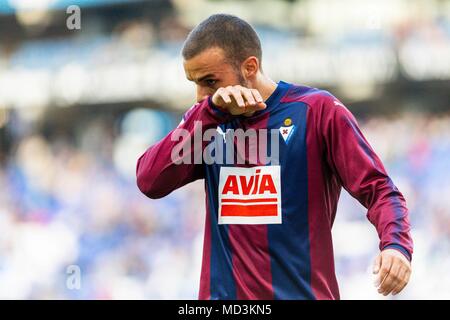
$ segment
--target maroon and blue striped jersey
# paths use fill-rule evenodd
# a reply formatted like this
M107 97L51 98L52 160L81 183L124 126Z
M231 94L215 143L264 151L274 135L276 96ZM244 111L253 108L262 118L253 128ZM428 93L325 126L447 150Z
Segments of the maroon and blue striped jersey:
M397 249L410 259L413 250L408 213L404 197L388 175L381 161L361 132L355 118L343 104L328 92L314 88L295 85L280 81L276 89L266 101L267 108L257 112L250 117L230 115L213 105L210 97L194 105L187 111L178 127L194 137L196 125L203 132L214 128L223 136L230 130L276 130L279 146L277 162L266 162L259 158L256 163L230 164L225 162L205 163L180 163L173 159L173 150L180 141L173 138L174 131L149 149L139 158L137 166L137 183L140 190L151 199L161 198L180 187L198 179L205 179L206 212L202 266L199 299L339 299L339 291L335 273L331 231L342 186L367 209L367 218L376 228L380 240L379 249L392 248ZM187 148L194 158L207 148L209 143L203 142L200 148ZM225 138L214 142L226 144Z

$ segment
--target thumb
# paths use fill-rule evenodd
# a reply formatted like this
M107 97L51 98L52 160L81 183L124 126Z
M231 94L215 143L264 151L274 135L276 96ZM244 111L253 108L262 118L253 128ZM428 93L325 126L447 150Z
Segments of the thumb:
M379 272L382 261L382 256L380 253L376 258L373 265L373 274L378 274L378 272Z

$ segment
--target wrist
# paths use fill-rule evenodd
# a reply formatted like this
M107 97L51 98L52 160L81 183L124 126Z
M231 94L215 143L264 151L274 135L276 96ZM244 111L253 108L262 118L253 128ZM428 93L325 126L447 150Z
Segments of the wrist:
M401 253L402 254L407 258L407 260L411 262L412 258L412 257L408 250L406 250L403 246L396 244L392 244L385 246L381 251L387 250L388 249L392 249L397 251Z
M224 108L215 104L212 99L212 96L210 96L206 99L208 99L208 103L211 109L220 116L228 116L230 115L228 111Z

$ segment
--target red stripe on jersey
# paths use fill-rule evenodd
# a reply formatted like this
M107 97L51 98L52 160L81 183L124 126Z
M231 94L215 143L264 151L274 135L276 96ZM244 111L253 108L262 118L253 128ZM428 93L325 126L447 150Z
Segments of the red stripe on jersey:
M260 199L222 199L222 203L226 202L229 203L246 203L265 202L277 202L277 199L275 198L264 198Z
M222 205L221 212L221 216L240 216L245 217L268 216L277 216L277 204L271 204L267 205L253 205L249 206L243 205Z
M334 258L333 253L331 227L335 216L330 216L326 213L333 211L326 207L331 206L336 203L339 196L339 188L335 180L329 185L325 186L323 177L327 175L323 171L322 161L317 160L321 157L320 141L316 141L317 137L314 130L317 126L317 124L310 107L308 107L307 116L307 159L308 181L308 212L310 247L310 252L311 288L316 299L320 300L339 299L339 291L334 268ZM327 199L333 199L329 202L326 202ZM330 175L329 180L334 180ZM326 195L323 193L326 189Z
M210 210L208 198L208 190L205 184L206 202L206 208L205 229L203 247L203 252L201 272L199 292L199 300L207 300L211 299L210 285L211 265L211 223Z
M272 284L271 263L268 248L267 225L229 225L229 239L232 250L232 257L233 271L236 287L236 298L250 300L263 299L270 300L274 298Z

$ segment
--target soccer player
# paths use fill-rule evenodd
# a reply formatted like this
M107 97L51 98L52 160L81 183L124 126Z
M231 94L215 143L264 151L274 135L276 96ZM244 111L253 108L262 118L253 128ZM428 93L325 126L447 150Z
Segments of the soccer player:
M367 218L376 227L380 240L380 252L374 262L373 271L378 277L378 292L384 295L400 293L408 282L411 271L410 261L413 249L408 213L404 198L388 175L381 161L362 134L354 117L344 105L327 91L283 82L274 83L263 71L260 39L252 27L240 18L224 14L215 14L202 22L190 32L182 51L186 76L197 88L197 102L187 111L178 127L159 142L149 148L139 159L137 165L137 183L140 190L151 199L158 199L197 179L205 179L206 203L206 215L199 299L340 299L335 273L331 231L342 186L367 209ZM180 143L179 129L187 133L187 138L194 136L196 128L203 132L212 129L220 133L214 143L232 144L237 142L224 139L229 131L255 129L261 135L261 129L277 130L278 158L266 164L262 156L256 164L250 164L246 157L244 164L214 163L180 161L189 156L196 157L209 146L206 142L199 148L183 148L186 154L176 157ZM184 141L184 147L192 145L189 139ZM238 146L233 152L239 153Z

